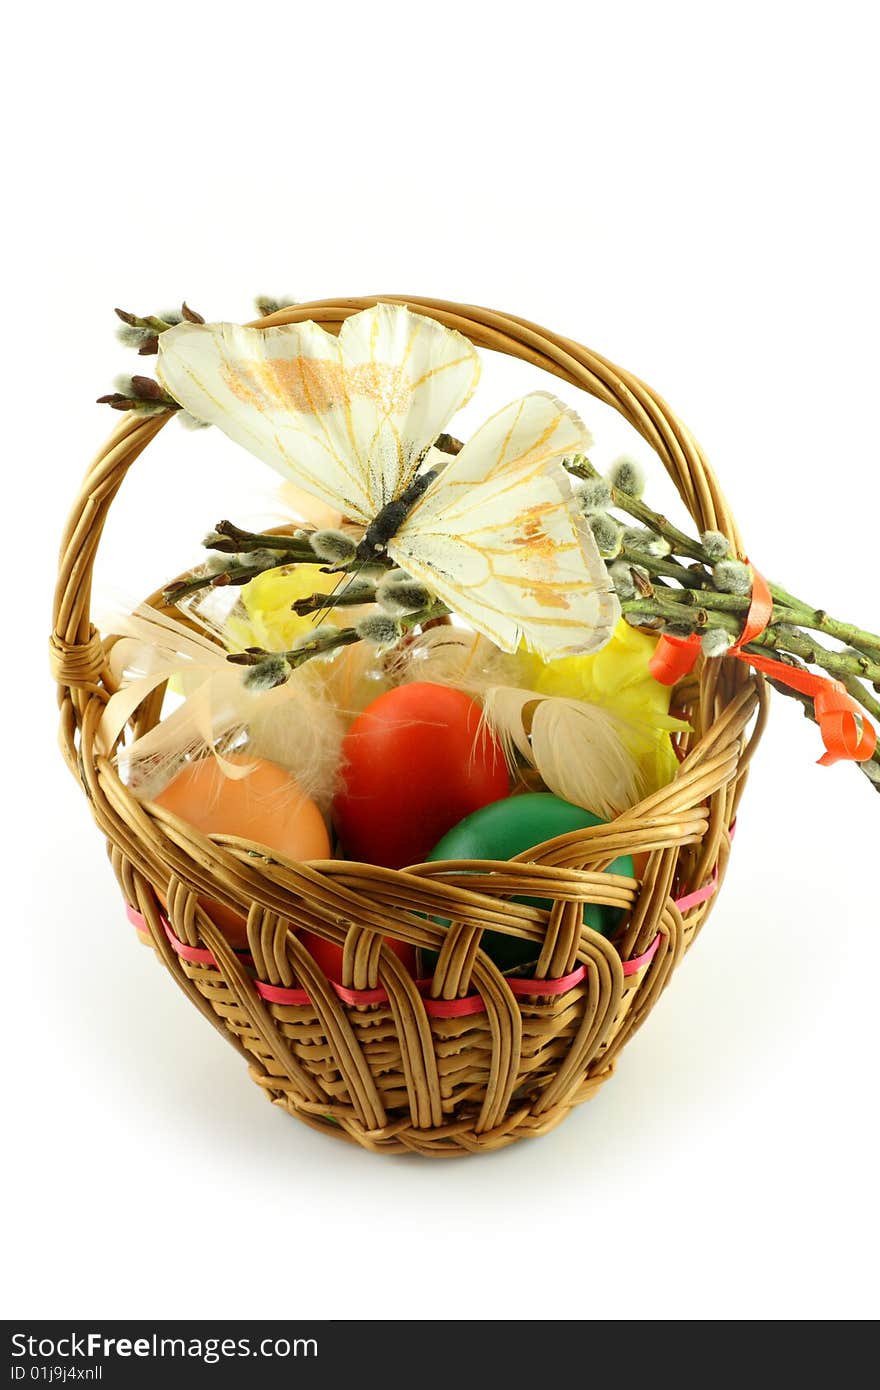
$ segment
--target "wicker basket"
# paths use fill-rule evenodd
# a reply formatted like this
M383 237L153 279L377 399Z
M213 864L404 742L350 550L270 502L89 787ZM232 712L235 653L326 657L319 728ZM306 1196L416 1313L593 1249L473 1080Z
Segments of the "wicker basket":
M91 571L107 513L127 471L166 422L167 417L125 419L87 473L63 539L50 647L61 712L61 748L104 834L131 920L190 999L241 1053L266 1096L308 1124L377 1152L447 1156L489 1150L550 1130L610 1076L622 1046L651 1009L707 916L725 871L745 769L765 720L764 684L739 661L710 662L676 694L694 732L680 740L681 767L675 782L607 825L568 835L528 852L528 862L476 862L470 874L451 875L441 862L397 872L361 863L294 864L272 858L241 841L203 836L165 811L136 801L95 746L96 727L111 689L102 641L90 621ZM516 317L442 301L387 296L466 334L477 346L518 357L615 407L657 452L699 528L718 527L737 542L737 529L701 450L661 399L631 375L579 345ZM485 928L542 943L535 980L507 980L478 947ZM334 331L351 314L377 302L369 298L299 304L260 321L258 327L313 319ZM249 953L235 952L198 901L199 894L247 913ZM440 950L433 981L414 982L382 937ZM300 926L344 948L343 980L329 981L296 936ZM623 907L626 916L613 943L582 925L584 901ZM641 881L604 874L603 868L623 853L643 855ZM142 704L132 723L140 733L160 716L161 692ZM550 912L509 901L512 895L537 895L554 903Z

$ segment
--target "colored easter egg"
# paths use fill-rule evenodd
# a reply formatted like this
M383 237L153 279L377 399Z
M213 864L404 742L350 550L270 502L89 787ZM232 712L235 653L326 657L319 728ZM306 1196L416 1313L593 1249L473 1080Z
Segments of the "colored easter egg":
M606 823L595 814L566 802L549 793L530 793L498 801L466 817L441 839L428 856L429 861L476 859L507 860L558 836ZM484 932L481 945L500 968L509 969L534 961L538 953L535 944L497 932ZM589 927L605 936L611 936L621 920L622 910L585 903L583 919ZM634 878L633 859L627 855L615 859L605 872ZM553 905L550 899L518 895L514 901L548 909Z
M298 930L297 936L329 979L341 984L342 978L343 951L339 946L305 930ZM385 937L384 941L402 962L410 975L415 975L415 952L412 947L396 939Z
M292 775L270 761L245 755L231 755L228 760L254 768L241 779L227 777L212 757L186 765L156 799L157 803L206 834L223 834L251 840L295 862L331 858L329 834L319 808L300 789ZM247 948L246 918L231 908L204 897L199 900L234 948ZM328 977L339 982L342 976L342 948L303 929L296 934ZM414 953L412 948L394 940L388 943L410 971L414 974Z
M345 856L352 859L396 869L423 861L442 836L471 812L508 796L509 778L504 755L496 739L482 726L480 707L461 691L433 683L415 682L390 690L371 703L351 725L342 745L344 787L334 801L333 818Z
M249 839L285 857L300 861L332 857L327 827L317 806L302 792L291 775L279 766L263 759L234 755L229 760L254 769L246 776L238 779L226 776L214 758L205 758L185 765L154 801L205 834L220 834ZM221 903L199 899L234 947L247 947L246 917Z

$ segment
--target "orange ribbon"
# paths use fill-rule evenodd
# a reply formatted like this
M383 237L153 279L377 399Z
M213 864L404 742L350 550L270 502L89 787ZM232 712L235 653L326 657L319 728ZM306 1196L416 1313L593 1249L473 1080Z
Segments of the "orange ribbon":
M754 669L813 699L815 715L826 751L818 761L824 767L841 760L868 761L877 747L877 732L839 680L795 668L772 658L747 654L741 649L762 633L772 619L773 599L766 581L753 567L752 598L741 635L728 654L746 662ZM700 653L700 638L694 634L687 638L662 635L649 665L650 672L661 684L673 685L692 670Z

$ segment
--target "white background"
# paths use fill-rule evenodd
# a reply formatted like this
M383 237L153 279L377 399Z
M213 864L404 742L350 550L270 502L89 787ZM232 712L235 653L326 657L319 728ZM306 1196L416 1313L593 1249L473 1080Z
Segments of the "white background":
M626 1319L866 1318L876 1315L878 798L855 768L817 769L818 733L780 697L746 797L728 883L709 927L602 1094L547 1138L456 1164L375 1158L311 1132L266 1104L236 1056L183 998L127 927L99 835L55 748L55 712L45 653L56 541L84 468L114 420L91 402L130 361L113 338L113 305L149 312L185 297L210 317L248 317L254 291L298 297L389 292L435 295L513 310L578 338L640 374L666 396L709 448L757 564L796 592L877 630L878 439L877 106L870 4L602 5L389 4L55 7L12 19L7 108L4 470L6 897L3 995L7 1316L114 1316ZM126 483L108 534L100 581L138 596L193 559L198 536L225 511L243 518L272 477L211 432L195 438L173 428ZM473 419L544 381L519 366L491 365ZM580 398L602 460L622 444L609 413Z

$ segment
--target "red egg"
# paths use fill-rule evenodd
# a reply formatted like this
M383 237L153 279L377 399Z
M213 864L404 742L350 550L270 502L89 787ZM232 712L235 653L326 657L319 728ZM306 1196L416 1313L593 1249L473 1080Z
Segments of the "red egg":
M306 930L299 930L297 936L329 979L338 983L342 982L343 951L340 947ZM384 941L404 965L409 974L414 976L416 971L414 948L394 938L384 937Z
M353 722L343 743L343 788L334 801L333 817L345 856L395 869L424 861L437 841L468 814L509 794L509 777L502 748L481 722L481 708L461 691L431 683L418 682L400 686L380 696Z

